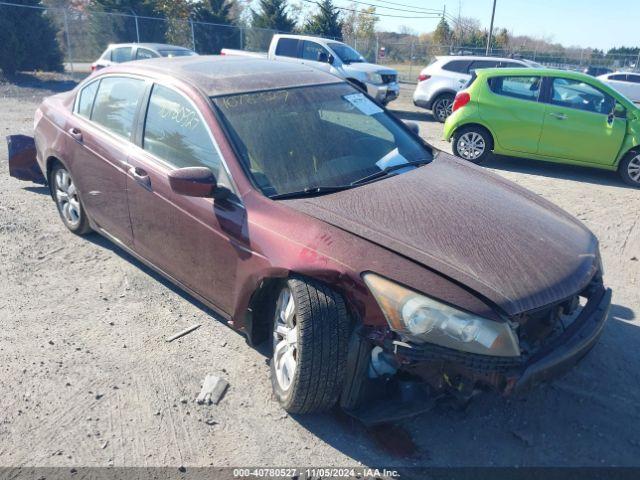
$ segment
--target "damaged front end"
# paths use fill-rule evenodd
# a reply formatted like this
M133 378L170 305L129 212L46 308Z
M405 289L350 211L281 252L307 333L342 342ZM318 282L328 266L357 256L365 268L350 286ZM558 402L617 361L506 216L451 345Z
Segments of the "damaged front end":
M8 156L9 172L10 176L20 180L29 181L42 185L46 184L46 180L37 161L37 155L35 142L33 137L22 135L11 135L6 137L8 146Z
M496 356L463 351L427 342L415 343L388 329L372 329L361 332L361 340L373 346L367 368L358 374L366 376L359 406L349 412L367 424L375 424L421 413L440 398L454 398L464 403L480 391L492 391L507 395L523 393L539 384L556 378L569 370L593 347L600 335L606 322L611 301L611 290L604 287L601 276L597 275L587 287L574 297L552 305L508 319L516 334L520 352L519 356ZM389 403L385 409L378 407L380 392L384 392L385 402ZM424 392L425 397L420 401L418 391Z

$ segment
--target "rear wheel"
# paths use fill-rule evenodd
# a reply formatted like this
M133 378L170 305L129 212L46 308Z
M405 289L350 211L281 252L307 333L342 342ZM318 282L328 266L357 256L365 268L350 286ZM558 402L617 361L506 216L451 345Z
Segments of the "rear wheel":
M50 181L53 197L62 220L66 227L71 231L79 235L85 234L91 231L90 225L72 177L66 168L58 162L53 168L51 172Z
M434 117L438 122L444 123L446 119L452 112L453 103L454 99L454 95L450 94L444 94L437 97L433 103L431 109Z
M273 324L273 356L271 362L271 378L274 393L280 404L290 413L310 413L329 409L336 403L343 388L349 328L349 319L344 302L341 296L326 286L315 281L294 276L286 282L278 295Z
M624 182L635 187L640 188L640 151L632 151L627 154L620 163L618 171Z
M471 125L460 129L454 133L452 145L453 151L456 156L477 164L481 163L488 159L491 155L491 151L493 148L493 140L489 132L481 126Z

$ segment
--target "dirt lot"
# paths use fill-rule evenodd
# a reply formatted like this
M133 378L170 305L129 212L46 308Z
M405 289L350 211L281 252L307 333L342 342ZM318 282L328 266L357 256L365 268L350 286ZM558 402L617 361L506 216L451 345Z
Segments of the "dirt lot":
M600 238L608 285L614 289L614 308L601 341L575 370L552 385L540 388L524 400L510 400L485 395L476 398L464 413L442 408L401 425L399 431L368 432L337 414L297 417L287 416L271 398L266 357L247 346L242 337L211 317L212 313L100 237L77 238L65 230L45 189L9 178L6 149L1 149L0 166L0 466L208 466L327 466L636 465L640 465L640 322L640 228L639 224L640 191L627 188L613 174L512 159L497 159L488 167L560 205L586 223ZM4 134L31 133L34 109L43 96L69 88L71 84L55 78L46 80L23 77L20 86L0 83L0 129ZM403 89L401 99L393 104L401 117L418 121L424 136L449 152L449 146L440 141L441 126L411 105L411 91ZM202 379L209 373L223 375L231 384L220 405L207 407L194 403ZM411 455L392 453L389 448L403 431L416 443ZM165 338L197 322L203 327L177 341L166 344ZM382 447L379 438L386 438L387 448Z

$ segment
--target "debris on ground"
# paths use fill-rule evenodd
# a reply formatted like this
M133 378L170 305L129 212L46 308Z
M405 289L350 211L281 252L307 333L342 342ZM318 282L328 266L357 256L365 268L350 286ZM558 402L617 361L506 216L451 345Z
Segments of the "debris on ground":
M166 339L166 342L171 342L188 334L194 331L199 328L202 324L195 324L185 329Z
M218 404L218 403L224 394L229 384L225 379L214 375L207 375L204 380L201 391L196 400L198 404Z

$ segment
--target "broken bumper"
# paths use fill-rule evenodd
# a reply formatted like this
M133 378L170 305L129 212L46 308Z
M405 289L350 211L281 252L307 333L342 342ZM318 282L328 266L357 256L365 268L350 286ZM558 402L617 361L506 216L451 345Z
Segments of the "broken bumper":
M45 184L46 180L38 164L35 142L33 137L22 135L11 135L7 137L9 173L12 177L23 180L41 184Z
M611 301L611 290L603 287L592 295L574 322L570 324L564 332L548 344L528 358L514 357L498 357L468 353L430 344L416 345L394 340L385 341L385 350L393 353L400 362L402 369L414 372L436 372L447 381L457 375L492 388L506 394L523 393L538 384L549 381L564 374L589 352L600 336L607 320ZM461 389L462 383L453 386L457 389Z

